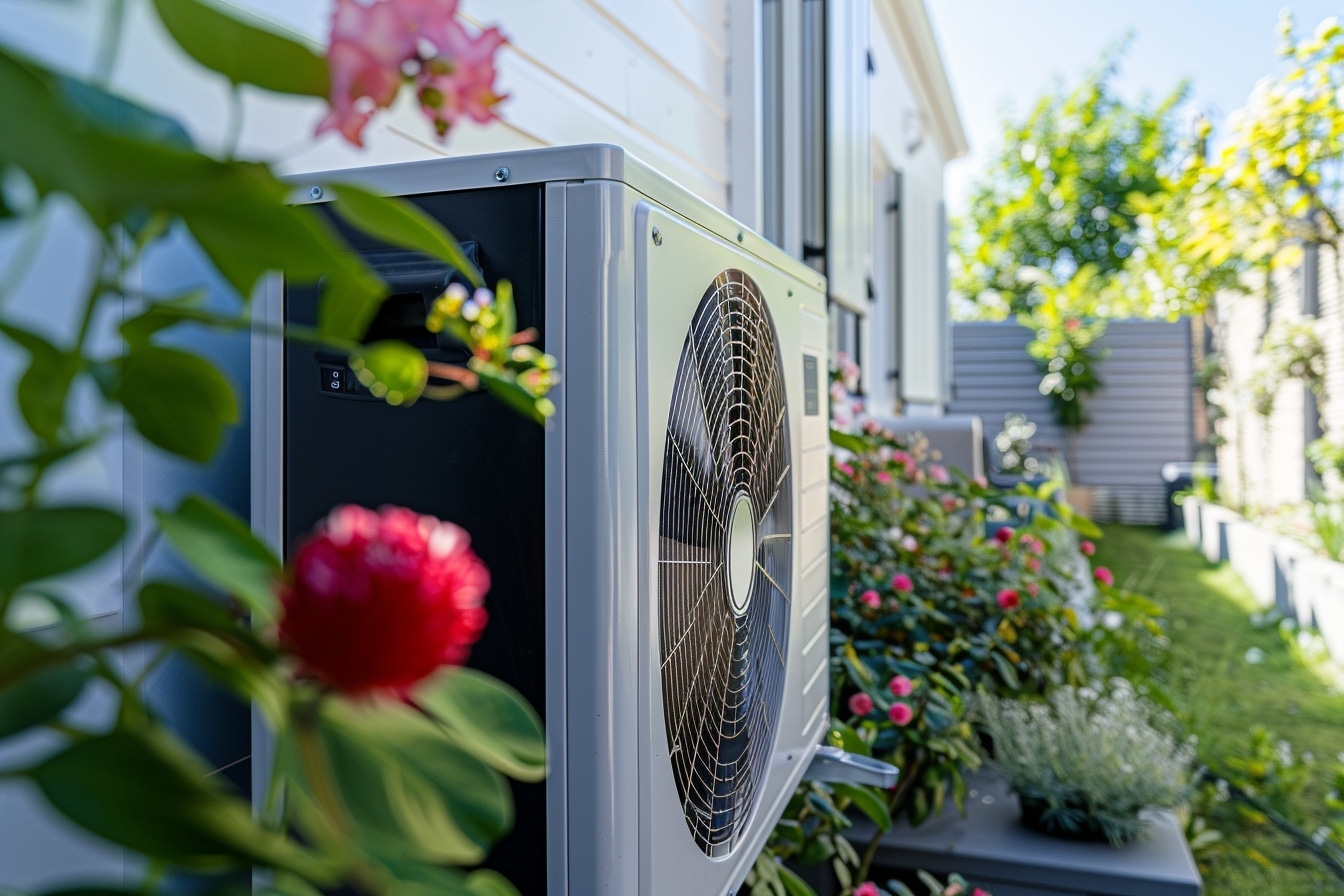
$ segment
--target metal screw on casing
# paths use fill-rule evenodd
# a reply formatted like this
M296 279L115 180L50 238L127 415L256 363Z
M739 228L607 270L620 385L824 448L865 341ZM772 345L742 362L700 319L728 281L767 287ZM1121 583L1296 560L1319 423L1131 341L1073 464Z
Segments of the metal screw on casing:
M502 183L507 181L511 174L510 169L506 166L502 166L495 171L494 176L497 181Z
M737 241L740 243L744 241L744 232L739 231L737 235Z
M655 246L661 246L663 241L662 235L659 229L656 227L652 229L651 236Z
M310 196L312 200L317 200L321 199L323 195L323 189L319 186L313 186L310 190Z

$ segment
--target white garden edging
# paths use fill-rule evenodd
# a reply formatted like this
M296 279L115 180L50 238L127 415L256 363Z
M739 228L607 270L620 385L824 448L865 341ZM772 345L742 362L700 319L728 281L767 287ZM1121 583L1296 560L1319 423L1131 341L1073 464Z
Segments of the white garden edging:
M1262 608L1275 608L1285 616L1295 618L1300 625L1318 629L1332 658L1344 664L1344 564L1318 555L1296 540L1261 528L1228 508L1187 497L1182 507L1187 537L1211 563L1227 562L1240 577Z

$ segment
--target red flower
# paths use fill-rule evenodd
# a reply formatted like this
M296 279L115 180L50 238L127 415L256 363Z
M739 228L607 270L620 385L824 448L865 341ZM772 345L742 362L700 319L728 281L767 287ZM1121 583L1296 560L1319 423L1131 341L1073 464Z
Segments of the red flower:
M913 583L910 577L903 573L898 573L893 576L891 583L893 589L900 593L909 593L913 591Z
M352 504L336 508L294 555L290 582L282 589L281 643L297 657L304 672L349 695L385 689L402 693L443 665L463 663L486 623L486 613L481 604L490 582L488 570L470 548L468 534L459 527L403 508L385 507L376 512Z
M996 600L999 607L1005 611L1011 610L1017 607L1020 603L1020 597L1019 592L1013 589L1001 589L996 596Z
M1094 578L1100 583L1108 587L1114 585L1114 575L1107 567L1099 566L1094 569Z
M903 675L897 675L890 680L889 687L893 695L899 697L909 696L913 690L913 683L911 679Z
M860 601L870 608L878 608L881 604L881 600L877 591L870 589L863 592L860 596Z
M1001 544L1005 544L1013 538L1013 529L1007 526L1002 526L994 534L995 539Z
M873 710L875 704L873 700L868 694L861 692L857 692L849 698L848 707L852 714L858 716L865 716Z
M1094 555L1096 549L1094 543L1090 541L1085 540L1080 543L1079 548L1084 555L1089 557Z
M899 727L903 727L909 724L913 720L914 713L911 707L907 704L903 702L896 702L891 707L889 711L889 717L892 723Z

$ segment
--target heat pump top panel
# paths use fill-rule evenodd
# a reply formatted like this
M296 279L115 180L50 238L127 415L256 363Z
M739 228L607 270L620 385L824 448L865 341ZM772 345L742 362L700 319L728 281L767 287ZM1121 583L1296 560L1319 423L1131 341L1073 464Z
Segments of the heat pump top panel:
M707 203L613 146L583 146L431 161L298 178L301 202L320 184L324 201L339 201L341 180L411 199L477 252L486 282L513 281L521 326L536 326L563 371L551 427L514 432L512 412L482 397L396 409L319 394L320 367L309 349L290 346L285 357L286 425L270 436L283 460L282 505L261 513L287 520L279 542L302 531L303 521L342 500L400 503L465 524L496 577L486 637L471 661L509 681L538 705L546 724L552 771L541 793L518 788L518 833L496 851L500 868L528 896L724 894L738 887L804 771L827 725L828 534L825 287L817 273ZM405 257L356 235L356 243L393 287L396 312L379 316L404 328L426 297ZM332 478L303 460L349 431L368 436L345 447L345 475ZM284 297L286 320L303 323L298 290ZM378 467L377 480L349 473L363 463ZM508 439L485 437L508 425Z

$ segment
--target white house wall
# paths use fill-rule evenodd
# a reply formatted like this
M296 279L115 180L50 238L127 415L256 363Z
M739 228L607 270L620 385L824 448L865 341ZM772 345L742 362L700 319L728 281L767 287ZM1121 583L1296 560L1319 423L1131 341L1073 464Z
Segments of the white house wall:
M912 62L902 51L902 44L892 32L895 25L888 16L873 15L871 48L874 66L871 84L871 126L874 162L875 194L882 198L875 206L874 284L877 297L873 311L865 387L875 412L894 414L898 398L916 410L938 409L947 399L946 298L944 292L945 255L941 232L944 152L932 131L928 103L913 89ZM902 341L898 354L892 351L895 325L891 312L893 279L892 237L883 212L890 197L880 179L893 169L902 173L901 221ZM896 382L887 376L896 367L900 372L900 397L895 394Z

